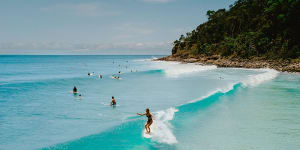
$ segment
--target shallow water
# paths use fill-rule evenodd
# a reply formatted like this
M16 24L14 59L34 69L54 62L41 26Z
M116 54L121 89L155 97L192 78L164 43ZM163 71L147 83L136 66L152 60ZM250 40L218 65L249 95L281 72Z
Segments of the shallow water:
M155 56L0 56L0 119L0 149L6 150L15 149L143 149L238 149L284 149L295 150L300 148L299 142L300 138L300 75L296 74L279 73L269 69L252 70L227 68L220 68L190 64L180 64L173 62L158 62L149 61ZM143 112L145 108L149 108L154 115L153 132L150 139L143 137L143 128L146 118L136 116L136 112ZM75 84L82 95L81 99L76 95L69 93ZM117 103L115 109L109 106L111 96L115 96ZM116 74L118 70L122 72L121 76L122 80L111 79L112 74ZM88 72L94 72L95 76L87 76ZM98 79L97 74L103 74L103 79Z

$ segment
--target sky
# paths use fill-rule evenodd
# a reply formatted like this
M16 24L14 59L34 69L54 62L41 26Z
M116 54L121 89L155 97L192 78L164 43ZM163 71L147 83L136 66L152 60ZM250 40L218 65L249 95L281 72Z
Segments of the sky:
M207 21L206 11L224 8L228 9L229 5L234 3L235 0L0 0L0 54L75 54L94 55L92 54L112 55L171 55L172 43L182 35L193 30L200 24Z

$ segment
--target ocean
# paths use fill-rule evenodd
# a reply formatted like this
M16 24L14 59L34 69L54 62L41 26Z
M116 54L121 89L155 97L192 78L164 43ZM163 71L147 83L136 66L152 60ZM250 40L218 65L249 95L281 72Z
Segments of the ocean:
M194 64L183 64L175 62L150 61L161 56L135 56L101 55L94 56L42 55L0 55L0 150L133 150L251 150L300 150L300 75L296 73L283 73L270 69L253 69L219 68L215 66L206 66ZM151 126L152 131L150 135L145 134L144 125L147 120L146 116L137 116L136 113L144 113L146 108L149 108L154 120ZM113 95L117 102L117 106L112 108L109 104ZM70 91L76 86L81 96ZM121 79L113 79L112 76L120 76ZM99 78L100 73L103 78ZM116 74L120 71L120 75Z

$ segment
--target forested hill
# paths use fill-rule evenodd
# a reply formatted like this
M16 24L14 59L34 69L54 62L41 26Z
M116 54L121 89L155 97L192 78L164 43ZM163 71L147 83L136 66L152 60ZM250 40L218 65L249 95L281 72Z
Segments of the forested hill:
M237 0L234 4L229 6L229 10L221 9L214 11L207 11L208 21L200 25L193 31L186 33L186 36L181 35L179 39L174 42L174 46L172 50L172 57L189 58L196 58L208 56L217 55L223 58L236 58L249 59L257 57L267 59L296 60L300 60L300 0Z

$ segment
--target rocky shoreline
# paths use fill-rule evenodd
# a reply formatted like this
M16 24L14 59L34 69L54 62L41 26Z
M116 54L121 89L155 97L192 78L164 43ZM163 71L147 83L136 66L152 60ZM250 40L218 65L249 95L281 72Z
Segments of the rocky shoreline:
M196 58L184 58L176 56L168 56L157 59L157 60L164 61L177 61L185 63L198 63L208 65L215 65L219 67L223 67L244 68L269 68L274 69L278 71L285 72L300 72L300 63L298 62L291 62L287 60L283 61L277 60L263 60L262 58L244 59L231 58L231 59L227 58L223 58L217 55L209 56L204 56Z

